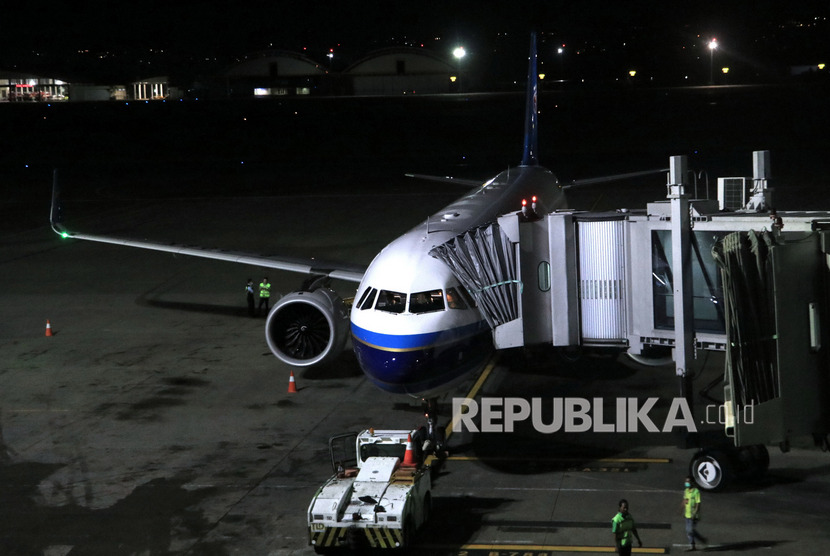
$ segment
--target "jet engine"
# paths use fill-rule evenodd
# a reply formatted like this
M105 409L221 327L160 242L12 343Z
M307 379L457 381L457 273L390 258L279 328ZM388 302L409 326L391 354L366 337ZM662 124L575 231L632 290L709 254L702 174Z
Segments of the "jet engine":
M348 311L343 301L332 289L320 287L311 291L296 291L282 297L274 306L267 317L265 334L269 348L282 361L293 366L310 366L330 361L342 352L350 327Z

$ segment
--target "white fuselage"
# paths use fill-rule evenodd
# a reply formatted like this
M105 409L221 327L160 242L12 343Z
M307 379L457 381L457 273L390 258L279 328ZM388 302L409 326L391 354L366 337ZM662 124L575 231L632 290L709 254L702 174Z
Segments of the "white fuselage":
M538 196L539 210L547 212L564 207L564 196L557 180L551 172L539 166L521 166L505 172L452 203L386 246L373 260L359 285L351 313L353 347L362 369L377 386L391 392L429 397L447 389L470 373L479 370L493 352L490 331L470 295L460 284L447 265L429 254L432 249L471 229L490 223L502 214L519 210L523 199Z

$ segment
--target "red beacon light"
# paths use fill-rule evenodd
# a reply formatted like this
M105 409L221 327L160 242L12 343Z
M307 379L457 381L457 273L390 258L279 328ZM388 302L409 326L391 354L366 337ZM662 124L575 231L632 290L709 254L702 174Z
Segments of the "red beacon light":
M531 197L531 204L529 207L527 199L523 199L522 202L521 214L525 221L530 221L537 220L540 218L536 211L537 202L538 198L535 195Z

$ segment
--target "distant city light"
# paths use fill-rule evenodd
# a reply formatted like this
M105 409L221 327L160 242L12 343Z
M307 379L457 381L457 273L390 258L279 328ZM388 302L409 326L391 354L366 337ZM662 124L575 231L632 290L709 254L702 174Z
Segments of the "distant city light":
M453 83L455 83L457 79L457 76L453 75L454 76L450 76L450 81Z
M818 67L819 70L824 70L825 68L825 64L823 63L819 63L817 67Z
M723 74L728 74L730 70L730 68L728 67L723 67L721 71L722 71Z
M630 77L635 77L637 72L635 71L637 70L631 70L628 72Z

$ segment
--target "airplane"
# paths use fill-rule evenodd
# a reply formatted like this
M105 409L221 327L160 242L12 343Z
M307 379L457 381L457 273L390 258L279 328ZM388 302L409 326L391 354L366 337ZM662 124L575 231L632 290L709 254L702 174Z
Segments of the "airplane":
M482 368L494 352L491 329L477 306L476 293L464 288L449 266L429 253L432 249L470 230L493 221L500 215L518 210L523 200L535 199L535 209L545 213L567 207L567 188L618 180L666 171L662 169L577 180L564 185L538 162L537 61L536 36L532 33L528 66L523 154L521 163L484 182L415 175L475 187L469 192L388 244L367 267L306 261L69 232L61 222L57 178L54 182L50 220L53 230L62 237L122 245L226 261L309 275L300 289L281 298L269 312L265 326L266 343L277 358L291 366L306 367L330 362L341 353L350 334L356 359L368 380L384 391L432 400ZM335 279L359 284L350 310L328 283Z

